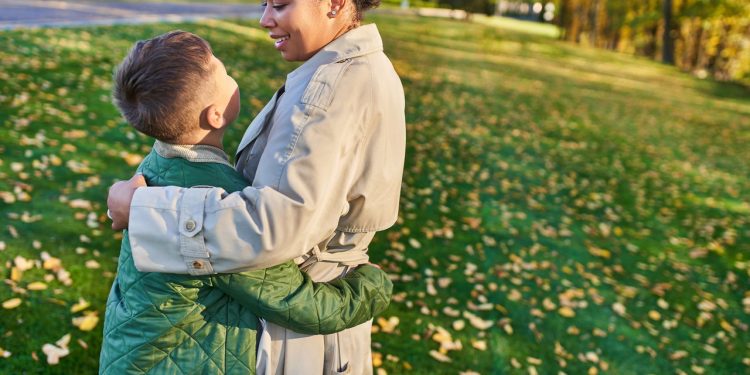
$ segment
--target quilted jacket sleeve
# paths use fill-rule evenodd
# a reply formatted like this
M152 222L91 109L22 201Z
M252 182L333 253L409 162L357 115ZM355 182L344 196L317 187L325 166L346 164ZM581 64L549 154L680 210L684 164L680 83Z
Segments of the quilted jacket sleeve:
M361 324L385 310L389 303L392 292L392 284L384 271L369 265L361 266L339 279L324 283L315 283L291 261L266 269L233 274L218 275L214 279L217 286L260 317L300 333L309 334L329 334Z

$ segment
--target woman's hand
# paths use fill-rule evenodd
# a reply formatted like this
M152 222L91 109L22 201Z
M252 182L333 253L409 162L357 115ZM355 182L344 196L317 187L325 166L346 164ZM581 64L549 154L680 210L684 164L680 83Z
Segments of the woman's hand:
M118 181L110 187L107 201L108 211L108 215L112 220L112 230L118 230L127 229L129 220L129 214L131 202L136 189L139 187L146 187L146 182L142 174L137 174L127 181Z

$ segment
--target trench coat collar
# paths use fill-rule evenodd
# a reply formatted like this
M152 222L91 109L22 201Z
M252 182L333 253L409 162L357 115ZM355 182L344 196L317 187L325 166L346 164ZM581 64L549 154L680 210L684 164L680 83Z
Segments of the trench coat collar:
M331 42L303 64L287 75L285 86L287 92L294 91L299 92L298 88L307 86L312 76L320 66L384 50L382 40L375 24L368 24L353 29ZM234 156L238 156L245 147L257 137L272 114L280 98L278 91L251 123L248 127Z
M297 84L306 84L310 76L322 65L328 64L384 50L383 49L383 43L377 28L376 24L366 24L358 27L347 32L331 42L296 69L287 75L286 88L294 87Z

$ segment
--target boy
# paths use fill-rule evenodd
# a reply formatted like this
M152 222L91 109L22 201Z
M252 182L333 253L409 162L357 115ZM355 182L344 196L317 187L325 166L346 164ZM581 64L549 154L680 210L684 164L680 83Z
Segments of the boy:
M258 316L302 333L316 334L331 333L363 323L387 307L393 287L383 271L368 265L360 267L341 279L327 283L314 283L291 261L266 269L227 275L189 276L158 273L140 273L134 266L127 233L123 239L117 275L107 302L102 350L100 357L100 373L234 373L255 374ZM247 184L228 162L228 158L222 149L222 138L227 125L236 119L239 109L239 93L237 85L203 39L184 31L175 31L136 44L115 73L114 102L130 124L138 130L157 139L153 149L138 169L152 186L219 186L230 192L242 190ZM184 258L197 270L211 266L203 260L204 245L200 236L190 237L200 217L181 222L181 231L194 240Z

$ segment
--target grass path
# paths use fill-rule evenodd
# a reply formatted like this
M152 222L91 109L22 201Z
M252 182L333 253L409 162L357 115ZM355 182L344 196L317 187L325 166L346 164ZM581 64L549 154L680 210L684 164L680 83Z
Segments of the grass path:
M409 144L400 220L395 227L377 237L370 254L396 278L394 302L378 323L373 339L377 366L392 374L524 373L739 374L750 370L750 200L750 93L746 88L696 79L651 61L560 43L548 27L478 18L475 23L382 15L375 17L406 90ZM238 124L227 134L227 149L235 149L244 128L295 65L282 63L254 21L0 32L0 156L0 269L6 282L0 290L0 302L20 298L21 306L0 313L0 347L10 355L0 359L1 373L92 373L97 366L101 321L90 331L82 331L70 322L74 318L101 316L115 267L119 237L108 229L104 212L105 191L113 179L128 176L152 143L128 128L119 118L109 99L111 71L134 41L178 27L198 33L209 40L241 87L243 107ZM54 366L48 366L41 346L56 341L70 332L70 354ZM91 305L72 313L80 297ZM63 269L73 281L66 286Z

